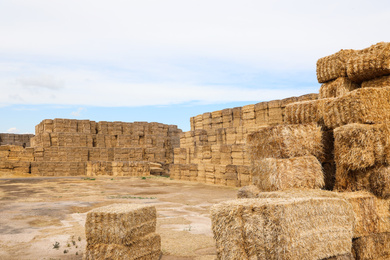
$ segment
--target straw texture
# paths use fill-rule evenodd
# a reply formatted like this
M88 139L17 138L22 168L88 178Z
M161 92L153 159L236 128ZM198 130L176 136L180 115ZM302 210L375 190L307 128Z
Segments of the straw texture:
M250 186L245 186L239 189L237 194L237 198L239 199L242 198L256 198L258 194L259 193L261 192L257 186L253 185L248 185Z
M336 79L340 77L347 77L347 61L355 51L353 50L341 50L334 54L321 58L317 62L317 78L319 83L324 83Z
M351 91L360 87L360 85L353 82L347 78L345 77L341 77L332 81L322 84L319 91L319 99L328 98L333 98L337 97L342 96Z
M390 74L390 43L380 42L370 47L356 52L352 55L348 61L347 66L347 72L348 78L355 82L361 82L367 80L373 79L381 76Z
M321 127L315 124L307 124L305 125L281 125L261 128L258 131L248 135L247 140L247 151L251 160L255 160L272 157L273 158L286 158L310 155L315 156L320 159L323 155L322 134Z
M353 240L353 253L356 260L386 260L390 259L390 233L381 233L377 234L373 234Z
M126 246L121 244L97 244L87 245L86 252L82 259L89 260L112 259L137 260L156 260L160 259L161 253L161 239L159 234L153 233L134 241L136 242L130 246Z
M362 88L377 87L390 87L390 75L388 76L384 76L380 77L370 80L362 82L361 85Z
M309 188L314 189L324 187L324 178L321 165L317 159L313 156L303 156L301 157L297 157L285 159L280 159L268 158L259 160L254 163L252 167L252 182L262 191L275 191L293 188Z
M212 227L217 246L218 259L265 259L269 260L276 259L321 259L349 253L351 249L353 221L353 212L350 204L343 199L336 197L318 197L314 195L310 197L253 199L243 199L225 202L212 206L211 211Z
M284 122L287 124L303 124L316 123L323 124L324 108L325 104L331 102L332 98L328 99L322 99L307 101L291 103L286 106L285 111Z
M324 104L323 116L325 125L329 128L333 128L352 123L363 123L367 124L384 122L390 120L390 87L386 87L384 88L362 88L352 91L341 97L336 98L332 101Z
M112 244L131 245L141 237L156 231L156 210L154 206L148 206L141 204L113 204L104 207L98 208L88 212L85 227L87 241L89 245L102 244Z

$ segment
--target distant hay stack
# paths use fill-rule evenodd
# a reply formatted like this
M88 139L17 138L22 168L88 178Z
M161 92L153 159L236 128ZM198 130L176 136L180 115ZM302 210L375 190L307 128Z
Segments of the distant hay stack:
M140 259L141 257L146 259L159 259L161 251L161 240L159 235L155 233L156 229L156 210L154 206L149 206L141 204L114 204L99 208L97 208L89 212L88 211L85 227L87 242L86 255L86 259Z
M303 125L281 125L261 128L257 131L247 136L247 152L249 157L253 161L266 158L287 158L312 155L320 159L323 155L322 132L321 127L315 124L307 124Z
M314 195L310 197L247 199L243 199L225 202L212 206L211 211L212 227L217 246L218 259L322 259L350 253L352 243L353 213L351 205L345 200L337 196L333 197L318 197Z
M298 157L283 159L268 158L256 161L252 166L252 183L258 187L262 191L275 191L293 188L306 188L313 189L322 188L324 185L324 178L321 165L317 159L313 156L301 156L303 157Z

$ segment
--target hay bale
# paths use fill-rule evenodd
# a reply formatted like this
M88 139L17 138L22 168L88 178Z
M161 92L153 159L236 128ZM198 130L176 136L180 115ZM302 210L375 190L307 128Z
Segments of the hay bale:
M363 81L369 80L378 77L390 74L390 43L380 42L368 48L355 52L349 59L347 63L347 72L348 78L355 82L359 83Z
M379 217L377 213L376 207L376 202L375 198L371 193L367 192L346 192L344 193L340 193L340 195L347 199L349 203L351 203L354 212L354 216L355 220L354 222L353 237L356 238L370 235L372 233L377 233L379 230Z
M384 88L362 88L352 91L341 97L336 98L332 101L324 104L324 112L323 116L325 125L329 128L335 128L344 125L354 123L363 123L367 124L384 122L390 120L390 87L386 87Z
M379 87L389 87L390 85L390 75L386 75L388 76L384 76L376 78L371 80L365 81L362 82L361 85L362 88Z
M239 189L237 194L237 198L239 199L242 198L256 198L258 194L259 193L261 192L257 186L253 185L248 185L250 186L245 186Z
M340 77L347 77L347 62L351 55L356 52L353 50L343 50L343 49L338 52L334 54L321 58L317 62L317 70L316 68L318 83L324 83L336 79Z
M370 189L370 191L378 197L385 199L389 199L390 197L390 166L378 166L373 169L369 177Z
M156 231L156 208L153 206L149 206L141 204L112 204L110 205L94 209L88 212L85 227L87 242L89 245L102 244L110 244L131 245L138 239Z
M360 85L353 82L347 78L345 77L340 77L335 80L322 84L319 91L319 99L328 98L333 98L341 96L351 91L360 87Z
M109 259L122 259L126 260L145 259L156 260L160 259L161 253L161 239L159 234L153 233L139 239L132 244L128 246L120 244L97 244L87 245L85 254L82 259L88 260Z
M305 197L283 198L244 199L229 201L212 206L211 211L212 227L217 247L218 259L320 259L349 253L351 249L352 239L353 213L351 205L344 199L337 197L318 197L314 195Z
M355 258L354 258L352 253L348 253L346 254L340 255L327 258L323 259L320 260L355 260Z
M385 124L377 124L373 125L361 124L351 124L339 127L334 130L334 145L335 161L338 167L342 167L351 170L364 169L379 163L382 164L386 161L386 152L389 141L387 135L389 132L389 125Z
M291 188L306 188L313 189L322 188L324 185L324 178L321 165L317 159L313 156L301 156L303 157L298 157L283 159L268 158L259 160L254 163L252 167L252 182L262 191L274 191L283 190Z
M261 128L256 132L249 134L247 138L247 153L252 161L265 158L289 158L309 155L313 155L319 158L323 156L322 135L321 127L315 124L307 124L305 125L284 125L265 127Z
M382 199L375 197L376 211L379 221L379 229L377 233L390 232L390 200L388 199Z
M324 109L325 103L329 103L329 102L334 99L330 98L331 99L322 99L305 101L288 104L285 109L284 122L287 124L307 124L314 123L323 124Z
M368 236L363 237L353 240L353 246L352 251L354 256L356 260L386 260L390 259L390 233L386 232L387 233L375 233Z

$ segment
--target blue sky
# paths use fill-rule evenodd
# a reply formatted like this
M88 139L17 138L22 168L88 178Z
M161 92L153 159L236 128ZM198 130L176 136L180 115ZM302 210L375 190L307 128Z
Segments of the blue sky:
M46 118L64 118L87 119L99 121L154 121L177 125L185 131L189 130L189 118L201 113L259 102L317 92L320 86L316 81L315 66L317 59L343 49L361 49L381 41L389 41L390 5L389 1L311 1L211 0L142 0L82 1L22 0L0 1L0 127L0 132L33 133L36 124Z

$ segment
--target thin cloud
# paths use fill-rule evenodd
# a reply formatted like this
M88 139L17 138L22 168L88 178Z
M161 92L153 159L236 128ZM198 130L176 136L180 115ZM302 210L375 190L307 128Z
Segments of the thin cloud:
M40 88L52 90L58 90L64 88L64 84L65 86L64 80L58 80L51 76L40 76L38 77L24 77L17 79L17 81L21 86L25 87Z
M77 109L79 110L71 112L71 115L75 117L80 117L81 116L81 112L85 109L81 107L79 108Z
M20 133L20 130L15 127L12 127L8 129L7 132L8 133L12 133L16 134Z

